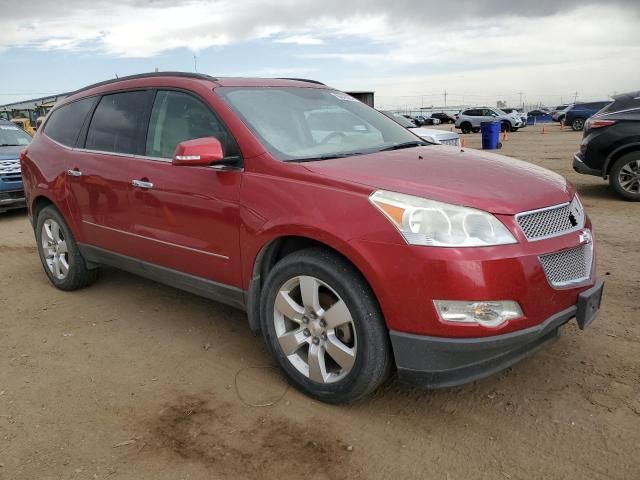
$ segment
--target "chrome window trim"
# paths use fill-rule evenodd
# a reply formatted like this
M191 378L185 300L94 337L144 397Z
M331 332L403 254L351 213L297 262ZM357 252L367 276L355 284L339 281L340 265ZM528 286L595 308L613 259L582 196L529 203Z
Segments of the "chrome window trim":
M135 237L139 238L182 249L226 260L231 259L228 256L211 252L209 252L169 242L141 235L94 223L86 220L82 220L82 223L96 227Z
M568 202L538 209L522 212L515 215L515 219L518 227L528 241L532 242L544 240L561 236L578 231L584 228L586 221L586 214L584 211L584 207L578 197L574 196L572 200ZM576 226L571 229L531 239L528 238L520 225L519 218L532 214L539 213L545 211L558 209L570 206L574 199L577 199L583 209L583 218L585 222L581 225Z

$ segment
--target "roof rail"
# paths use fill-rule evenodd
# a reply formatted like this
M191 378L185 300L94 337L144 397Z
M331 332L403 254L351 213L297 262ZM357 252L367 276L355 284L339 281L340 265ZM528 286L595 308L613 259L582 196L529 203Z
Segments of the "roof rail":
M172 77L179 77L200 79L203 80L216 81L219 79L205 74L186 72L166 71L168 72L152 72L119 77L89 85L81 88L70 93L69 96L94 88L122 81L138 79L142 78L163 77L169 76Z
M304 82L309 83L317 84L326 86L326 84L316 80L300 78L276 77L278 78L276 79L284 80L288 80Z

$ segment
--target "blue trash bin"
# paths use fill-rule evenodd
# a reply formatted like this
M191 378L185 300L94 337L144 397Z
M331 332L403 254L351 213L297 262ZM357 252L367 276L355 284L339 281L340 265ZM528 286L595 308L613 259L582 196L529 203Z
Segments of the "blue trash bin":
M481 122L482 148L485 149L497 149L499 142L501 127L501 122L495 121L491 122Z

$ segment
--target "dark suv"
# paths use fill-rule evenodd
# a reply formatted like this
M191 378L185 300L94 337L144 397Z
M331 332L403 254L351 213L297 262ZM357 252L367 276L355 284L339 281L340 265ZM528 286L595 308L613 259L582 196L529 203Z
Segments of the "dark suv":
M585 122L587 119L611 103L608 99L607 101L603 101L583 103L576 104L565 112L564 124L570 126L575 131L579 131L583 130Z
M579 151L574 155L573 167L578 173L600 176L605 179L609 178L610 185L619 195L628 200L635 201L640 201L640 91L614 96L614 102L585 122L583 139Z

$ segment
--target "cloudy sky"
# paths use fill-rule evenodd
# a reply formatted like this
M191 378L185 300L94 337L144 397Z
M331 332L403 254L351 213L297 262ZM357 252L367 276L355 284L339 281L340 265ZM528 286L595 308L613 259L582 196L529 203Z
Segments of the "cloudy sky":
M104 79L158 69L193 71L195 54L198 71L219 76L282 76L314 78L344 90L375 90L377 106L392 107L443 105L443 91L448 91L447 104L494 104L498 98L517 105L521 93L525 103L555 104L570 100L577 91L579 100L604 99L615 92L640 89L640 2L636 0L603 1L579 0L442 0L195 0L191 1L145 0L0 0L0 104L74 89Z

